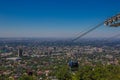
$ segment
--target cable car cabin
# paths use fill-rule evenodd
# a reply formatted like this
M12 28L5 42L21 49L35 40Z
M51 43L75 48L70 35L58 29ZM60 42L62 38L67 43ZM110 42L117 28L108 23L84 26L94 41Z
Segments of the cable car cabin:
M119 27L120 25L120 14L117 15L112 17L106 20L104 23L106 26L115 27Z
M120 25L120 23L113 23L115 24L111 24L110 27L119 27Z
M77 71L79 66L78 61L69 61L69 63L68 64L72 72L73 71Z

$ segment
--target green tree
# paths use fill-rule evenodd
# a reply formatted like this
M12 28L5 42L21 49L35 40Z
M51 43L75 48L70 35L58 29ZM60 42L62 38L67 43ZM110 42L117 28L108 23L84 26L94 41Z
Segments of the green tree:
M60 80L71 80L71 74L69 69L68 66L66 66L59 68L59 69L56 73L56 77Z
M34 76L23 75L23 76L18 79L19 80L36 80L38 79Z

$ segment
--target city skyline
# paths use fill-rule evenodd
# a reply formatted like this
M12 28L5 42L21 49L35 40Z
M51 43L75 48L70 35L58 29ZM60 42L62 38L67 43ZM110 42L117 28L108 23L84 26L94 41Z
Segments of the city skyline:
M39 37L44 38L48 37L57 38L69 38L77 36L83 32L84 32L92 27L93 27L106 19L119 13L120 12L119 7L120 9L120 4L119 6L120 1L119 0L113 1L115 0L94 0L90 1L86 0L54 0L48 1L50 0L39 1L33 0L35 1L29 0L25 0L27 1L21 0L17 0L19 1L13 0L14 1L5 0L4 1L0 1L0 37ZM119 33L120 28L109 28L104 25L87 35L84 37L109 37Z

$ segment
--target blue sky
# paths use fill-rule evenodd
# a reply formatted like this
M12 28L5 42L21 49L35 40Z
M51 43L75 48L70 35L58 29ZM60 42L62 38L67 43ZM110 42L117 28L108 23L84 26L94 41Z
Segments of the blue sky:
M73 37L77 36L78 33L83 32L84 32L97 24L103 21L107 18L116 14L120 13L120 0L0 0L0 37L53 37L62 38L67 37L65 38ZM110 28L103 26L101 26L101 27L87 35L86 37L108 37L115 34L119 33L120 28Z

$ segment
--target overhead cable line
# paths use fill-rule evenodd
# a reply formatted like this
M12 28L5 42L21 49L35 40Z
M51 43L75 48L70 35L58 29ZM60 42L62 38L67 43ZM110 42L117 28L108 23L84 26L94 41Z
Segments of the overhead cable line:
M104 24L104 22L101 23L97 25L85 32L74 39L72 40L73 42L77 40L91 32Z
M110 18L106 20L106 21L99 24L85 32L74 39L72 40L73 42L77 40L91 32L99 27L104 24L107 26L113 27L117 27L120 26L120 22L118 22L120 19L120 14L117 14L117 15Z

